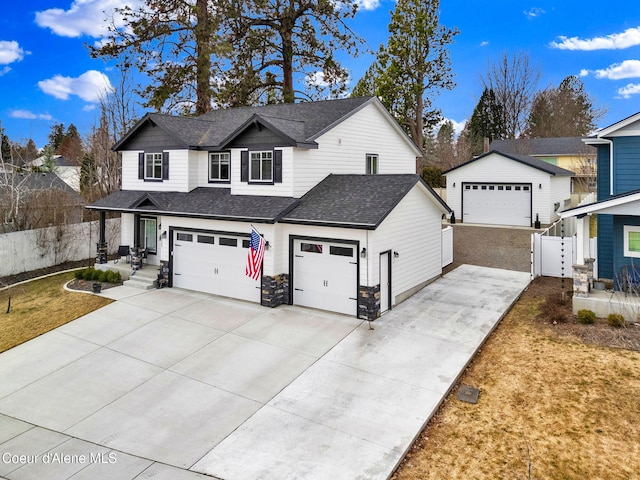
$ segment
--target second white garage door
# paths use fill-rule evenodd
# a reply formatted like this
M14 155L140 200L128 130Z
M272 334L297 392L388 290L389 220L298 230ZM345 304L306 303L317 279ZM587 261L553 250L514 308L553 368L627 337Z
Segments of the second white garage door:
M245 275L249 238L245 236L235 236L231 234L222 234L211 232L174 231L173 250L173 286L198 291L256 302L260 302L261 292L259 280L254 280Z
M346 244L335 242L296 239L293 243L293 304L353 315L357 315L357 295L358 253L356 244Z
M472 223L502 225L531 226L531 185L527 184L463 184L463 222Z

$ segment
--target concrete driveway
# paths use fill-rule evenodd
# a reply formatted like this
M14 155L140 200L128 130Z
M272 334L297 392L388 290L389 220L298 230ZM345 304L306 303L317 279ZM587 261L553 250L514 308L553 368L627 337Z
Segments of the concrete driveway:
M175 289L143 292L120 286L104 293L120 300L0 355L0 477L11 479L157 479L186 480L215 477L227 480L260 479L387 479L483 341L529 282L527 273L464 265L446 275L379 319L370 331L368 323L351 317L290 306L269 309L251 304Z

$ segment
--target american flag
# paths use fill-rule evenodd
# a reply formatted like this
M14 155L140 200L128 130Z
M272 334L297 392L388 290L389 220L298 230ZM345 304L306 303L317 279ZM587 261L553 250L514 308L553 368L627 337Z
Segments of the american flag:
M252 227L249 251L248 252L247 262L245 274L255 280L258 280L260 276L265 247L265 239Z

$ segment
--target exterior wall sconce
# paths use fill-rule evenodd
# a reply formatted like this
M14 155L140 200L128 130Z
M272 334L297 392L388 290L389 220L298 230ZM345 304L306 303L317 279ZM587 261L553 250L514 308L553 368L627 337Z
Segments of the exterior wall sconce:
M271 242L267 241L265 243L265 250L269 250L271 247L270 243Z
M366 258L367 254L367 249L364 247L363 247L360 253L361 258Z
M542 185L541 182L539 185L539 189L542 189Z
M162 239L166 239L167 237L167 231L163 231L161 235L161 237Z
M453 186L455 189L456 184L454 181Z
M399 253L396 251L394 251L393 254L394 258L399 258Z

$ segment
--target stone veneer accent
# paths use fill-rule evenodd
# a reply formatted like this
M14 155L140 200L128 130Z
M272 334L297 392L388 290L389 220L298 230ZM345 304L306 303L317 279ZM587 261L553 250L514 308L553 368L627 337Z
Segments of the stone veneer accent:
M98 242L96 245L97 248L96 261L97 264L103 264L107 263L107 257L108 247L107 242Z
M275 307L282 304L289 304L289 275L285 273L273 277L269 276L262 276L261 291L261 305L269 307Z
M373 321L381 315L380 308L380 285L370 287L361 285L359 288L358 297L358 317Z
M588 298L593 280L593 269L594 259L585 259L585 265L573 265L573 288L574 296Z

